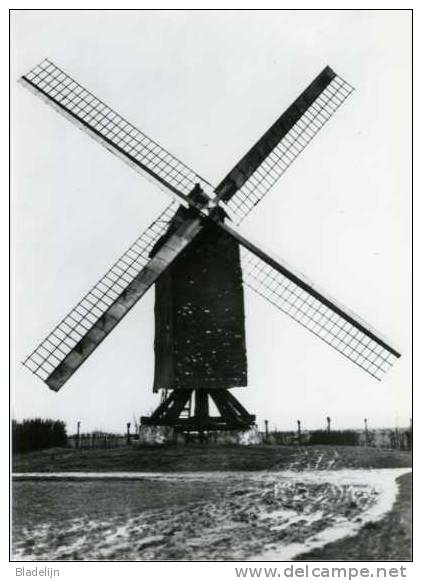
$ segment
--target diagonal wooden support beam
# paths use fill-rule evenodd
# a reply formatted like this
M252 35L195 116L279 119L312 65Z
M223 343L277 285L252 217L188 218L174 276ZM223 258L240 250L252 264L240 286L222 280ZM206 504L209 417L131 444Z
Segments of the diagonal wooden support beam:
M177 421L181 413L185 407L188 401L192 395L192 390L188 389L186 390L176 390L173 392L174 396L174 402L166 414L165 418L168 422L172 422Z
M156 409L151 416L151 420L156 420L161 418L165 416L169 408L173 405L175 397L175 392L172 392Z

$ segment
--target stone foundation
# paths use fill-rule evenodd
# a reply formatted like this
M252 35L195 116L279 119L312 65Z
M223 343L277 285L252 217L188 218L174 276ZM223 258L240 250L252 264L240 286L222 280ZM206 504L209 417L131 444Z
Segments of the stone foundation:
M165 426L141 426L139 432L139 438L136 442L136 444L143 445L156 445L168 443L176 441L176 435L173 427Z
M215 432L209 434L208 442L212 444L229 444L249 446L250 445L258 445L263 443L262 435L259 432L257 427L253 426L247 430L231 430Z
M190 433L176 432L173 427L165 426L141 426L139 433L139 440L133 441L133 445L157 445L169 443L178 444L196 444L194 443L225 445L231 444L234 445L258 445L263 443L262 435L255 426L247 430L236 430L214 431L204 432L201 437L198 433Z

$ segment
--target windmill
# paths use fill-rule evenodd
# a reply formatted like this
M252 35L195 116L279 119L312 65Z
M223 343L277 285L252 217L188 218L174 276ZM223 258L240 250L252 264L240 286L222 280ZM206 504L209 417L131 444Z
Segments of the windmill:
M124 119L49 60L45 60L20 79L24 85L133 168L172 196L173 200L153 222L25 360L24 365L56 392L60 389L154 283L155 287L155 372L153 389L164 393L161 403L151 416L142 418L142 424L196 431L250 428L255 419L230 392L230 388L247 385L243 290L246 285L373 377L379 380L400 355L380 334L283 262L272 257L249 239L241 235L237 227L261 200L354 90L328 66L323 70L216 187L212 185ZM216 418L210 414L210 402L214 402L219 414Z

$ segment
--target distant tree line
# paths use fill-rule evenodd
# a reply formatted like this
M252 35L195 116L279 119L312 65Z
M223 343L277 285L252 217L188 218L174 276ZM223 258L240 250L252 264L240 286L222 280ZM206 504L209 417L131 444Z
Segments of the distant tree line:
M358 445L359 441L359 436L357 432L353 430L329 430L331 431L323 430L318 430L310 432L309 445L322 445L326 444L335 445L349 445L353 446Z
M23 420L22 422L12 421L12 449L14 453L17 453L48 448L66 446L67 442L67 437L65 423L59 420L45 419L36 418Z

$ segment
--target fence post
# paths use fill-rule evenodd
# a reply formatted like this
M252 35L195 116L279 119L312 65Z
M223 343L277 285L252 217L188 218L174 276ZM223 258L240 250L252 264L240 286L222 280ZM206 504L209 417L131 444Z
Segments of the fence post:
M364 423L365 429L364 427L365 439L365 446L368 447L369 440L368 435L368 431L367 418L364 419Z
M130 429L131 423L129 422L127 422L127 445L130 445L131 442L130 437Z
M400 438L399 429L397 425L396 424L395 433L395 438L396 448L399 449L401 448Z
M298 428L297 427L298 437L298 444L301 445L301 424L300 420L297 420L297 424Z
M81 423L79 420L77 423L77 431L76 444L76 448L79 449L80 445L80 427Z
M267 444L268 440L268 420L264 420L265 426L265 441Z
M330 434L331 426L331 419L328 415L326 419L327 421L327 433Z

